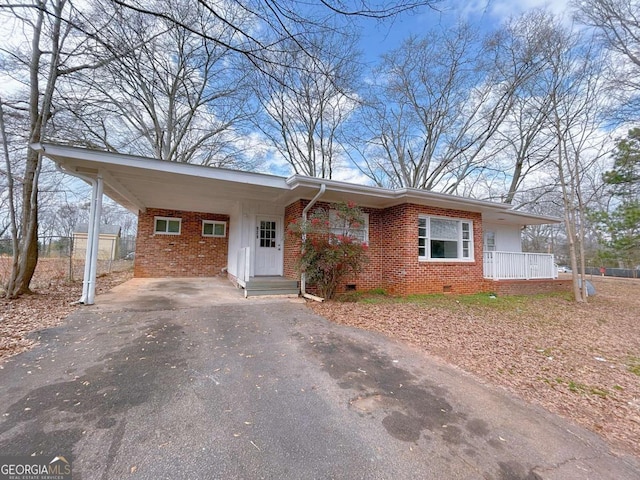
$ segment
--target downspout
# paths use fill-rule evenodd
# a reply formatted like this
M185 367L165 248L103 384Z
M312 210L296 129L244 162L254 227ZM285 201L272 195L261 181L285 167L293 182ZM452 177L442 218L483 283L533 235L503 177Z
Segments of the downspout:
M90 205L90 219L88 224L87 243L83 281L82 297L73 304L78 304L93 305L95 298L95 293L97 270L97 255L99 243L99 230L102 205L103 183L102 175L98 175L96 179L63 169L60 165L56 164L56 168L63 173L80 179L88 183L92 186L92 193Z
M308 212L325 192L326 188L326 184L322 183L318 192L303 210L302 217L303 225L306 225ZM307 298L318 301L324 301L321 298L314 295L308 294L306 291L306 275L303 271L301 274L301 293L302 297ZM306 234L307 233L303 232L302 237L302 250L304 253L304 246L306 239Z

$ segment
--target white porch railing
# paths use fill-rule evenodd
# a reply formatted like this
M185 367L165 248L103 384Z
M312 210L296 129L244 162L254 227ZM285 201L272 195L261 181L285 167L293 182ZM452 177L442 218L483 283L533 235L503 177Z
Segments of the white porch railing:
M238 250L237 267L237 281L241 286L245 287L250 278L251 260L251 251L250 247L245 247Z
M518 279L553 279L557 278L557 268L555 264L553 254L492 251L485 251L483 254L483 261L484 277L495 280Z

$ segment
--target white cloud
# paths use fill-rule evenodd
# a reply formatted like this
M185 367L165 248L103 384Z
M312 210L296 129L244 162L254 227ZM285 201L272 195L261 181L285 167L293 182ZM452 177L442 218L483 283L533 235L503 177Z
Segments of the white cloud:
M459 14L462 17L473 23L478 22L504 21L513 16L517 16L527 11L535 9L544 9L556 15L566 17L570 17L570 0L520 0L516 1L512 0L459 0L454 8Z

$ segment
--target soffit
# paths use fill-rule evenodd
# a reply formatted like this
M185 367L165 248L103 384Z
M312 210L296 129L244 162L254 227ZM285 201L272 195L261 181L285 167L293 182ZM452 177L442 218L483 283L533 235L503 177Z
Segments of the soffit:
M148 208L154 208L212 213L231 213L236 207L238 200L243 200L274 203L285 203L291 191L282 177L183 164L170 163L151 159L100 152L77 148L46 144L42 146L45 155L61 167L65 172L95 178L99 174L104 178L104 193L118 203L134 212Z

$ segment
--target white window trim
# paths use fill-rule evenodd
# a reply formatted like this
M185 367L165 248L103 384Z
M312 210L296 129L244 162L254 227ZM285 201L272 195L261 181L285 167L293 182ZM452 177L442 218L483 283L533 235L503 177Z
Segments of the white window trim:
M364 222L363 226L364 234L363 244L369 245L369 213L363 212L363 218ZM331 230L337 230L343 227L335 227L331 226ZM336 212L337 214L337 210L331 209L330 211L330 215L331 217L331 212Z
M203 237L207 237L226 238L227 230L227 222L225 221L211 220L203 220L202 223L202 230L201 232ZM224 233L221 235L216 235L215 233L211 234L205 234L204 232L205 224L210 224L214 225L212 231L215 232L215 226L218 225L223 225L224 229Z
M497 249L497 232L494 230L488 230L484 232L483 237L483 250L486 251L496 251ZM491 249L488 241L489 237L489 234L491 234L493 238L493 244Z
M450 217L423 215L419 215L419 219L426 219L426 229L427 235L425 243L425 256L418 256L418 260L421 262L448 263L471 263L475 261L474 246L474 230L473 221L469 219ZM458 222L458 258L430 258L431 251L430 224L430 218L454 221ZM468 223L470 231L469 234L469 258L463 258L462 256L463 250L462 223ZM418 243L415 247L419 247Z
M175 235L173 236L181 235L181 230L182 218L176 217L168 217L154 216L154 234L157 235ZM179 227L178 232L157 231L157 220L163 220L167 221L167 227L169 221L178 221Z

